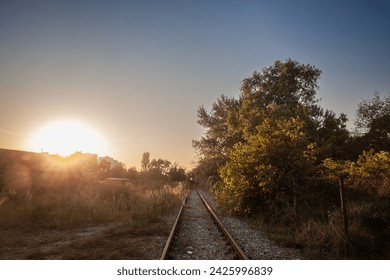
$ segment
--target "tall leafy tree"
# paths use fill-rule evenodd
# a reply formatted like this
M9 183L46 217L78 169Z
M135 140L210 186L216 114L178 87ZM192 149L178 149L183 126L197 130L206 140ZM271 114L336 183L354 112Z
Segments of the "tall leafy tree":
M355 150L355 155L360 153L363 150L373 149L377 151L390 151L390 93L386 96L382 96L377 93L371 99L367 99L359 103L356 115L355 123L357 134L354 140L356 148Z
M390 114L390 93L382 97L379 93L375 93L373 98L366 99L359 103L358 108L356 112L356 117L355 122L356 130L361 133L365 133L370 130L374 121L383 117Z
M224 205L240 211L251 211L257 207L258 201L262 196L274 194L274 200L281 201L283 196L290 200L296 201L296 190L302 187L302 179L312 168L306 168L313 158L308 161L305 157L309 144L316 149L316 159L321 160L329 156L337 158L343 157L343 146L350 135L346 128L346 115L342 114L338 117L331 111L322 109L316 96L321 71L313 66L288 59L283 62L279 60L242 81L239 99L229 98L223 96L214 103L209 113L203 106L198 109L199 124L206 128L205 135L198 141L194 141L194 147L200 152L201 157L196 170L204 176L217 175L217 195Z
M159 159L153 159L149 164L148 168L149 172L161 175L167 175L169 171L171 164L171 162L167 160Z
M317 123L317 118L321 115L322 111L317 104L316 92L319 87L317 82L320 77L321 71L312 65L302 63L289 59L284 62L277 60L269 67L264 68L261 72L254 72L252 76L243 80L241 87L241 99L242 105L240 109L240 120L244 134L248 136L256 132L256 126L262 123L263 119L272 115L277 118L284 117L286 118L299 116L304 121L306 126L313 130Z
M322 160L328 157L343 159L349 156L345 149L348 142L350 138L349 132L346 127L347 117L343 112L339 117L336 117L335 113L329 110L326 110L319 119L320 120L318 128L317 128L315 137L313 139L318 145L319 151L319 160Z
M186 173L184 168L179 166L177 163L174 163L170 168L168 172L169 177L172 182L181 182L186 180L187 178Z
M390 151L390 114L386 114L386 115L381 116L373 120L370 125L370 129L364 138L367 143L369 147L377 151Z
M223 95L212 105L212 110L208 113L202 105L198 110L198 123L206 129L204 136L202 136L200 140L193 140L193 146L197 151L199 155L199 162L206 167L202 169L210 176L217 173L217 169L225 162L230 151L234 144L241 140L241 132L238 128L238 114L240 106L240 101Z
M150 163L150 153L148 152L144 152L142 157L141 164L141 170L143 171L147 171Z

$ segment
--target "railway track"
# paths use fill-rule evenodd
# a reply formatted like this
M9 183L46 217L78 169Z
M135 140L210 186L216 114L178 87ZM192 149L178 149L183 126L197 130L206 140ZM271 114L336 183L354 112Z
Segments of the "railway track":
M192 189L184 200L176 219L160 259L200 259L204 260L209 259L249 259L237 243L233 237L224 226L202 195L196 189Z

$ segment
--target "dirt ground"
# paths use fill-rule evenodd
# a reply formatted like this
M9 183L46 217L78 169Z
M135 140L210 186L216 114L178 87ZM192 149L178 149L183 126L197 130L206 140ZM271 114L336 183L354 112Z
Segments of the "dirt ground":
M57 229L48 229L42 230L31 227L7 229L0 229L0 259L7 260L21 260L36 259L40 260L53 259L67 260L71 259L84 260L93 260L100 259L104 260L117 259L159 259L162 252L171 227L167 222L159 222L154 224L142 225L114 224L114 223L86 227L82 228L61 230Z

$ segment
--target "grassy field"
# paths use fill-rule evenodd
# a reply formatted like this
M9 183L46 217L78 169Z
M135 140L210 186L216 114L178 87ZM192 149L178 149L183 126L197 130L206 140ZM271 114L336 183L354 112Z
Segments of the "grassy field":
M77 184L73 186L55 185L34 187L29 189L7 190L2 193L0 203L0 225L5 228L24 226L40 228L68 228L114 222L135 223L153 223L174 212L182 197L183 187L179 186L175 187L162 186L157 189L150 189L139 186L128 186L115 183L98 183L92 184Z
M158 258L158 252L154 253L150 250L158 250L165 241L165 235L169 234L170 222L178 210L186 190L182 184L168 185L145 181L140 184L101 181L91 174L79 172L78 168L36 170L25 164L2 170L0 196L0 226L2 230L0 236L1 259L107 259L115 258L126 259Z

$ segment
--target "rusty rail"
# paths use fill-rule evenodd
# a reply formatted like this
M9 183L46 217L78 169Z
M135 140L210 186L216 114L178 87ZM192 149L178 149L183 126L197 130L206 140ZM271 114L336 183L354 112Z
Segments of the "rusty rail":
M248 256L245 253L238 244L234 238L228 231L219 219L215 213L205 199L199 192L197 189L196 190L198 194L202 200L206 208L211 215L218 226L228 240L230 244L239 258L240 259L245 260L249 260Z
M229 243L234 250L239 259L249 260L248 256L245 253L240 247L232 235L228 231L224 226L215 213L205 199L199 192L196 188L195 190L201 199L207 210L215 221L219 228L227 239ZM184 207L188 196L187 194L182 204L168 238L162 254L159 260L164 260L167 256L173 240L173 237L176 231L177 227L179 221Z
M162 260L166 259L168 251L171 245L177 226L179 220L186 202L188 195L188 193L187 193L184 199L178 214L176 218L173 226L170 233L165 246L162 254L160 258L160 260Z

